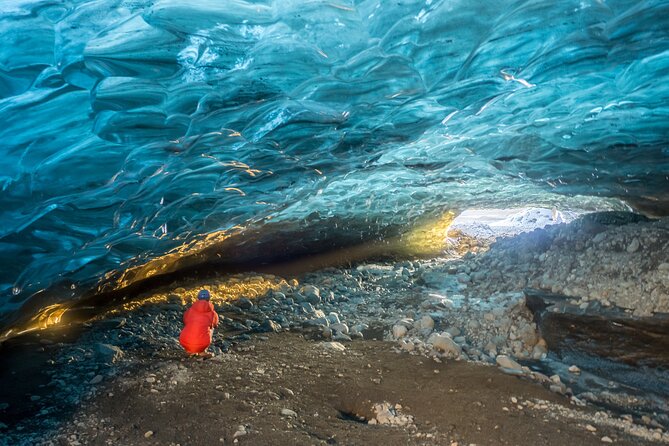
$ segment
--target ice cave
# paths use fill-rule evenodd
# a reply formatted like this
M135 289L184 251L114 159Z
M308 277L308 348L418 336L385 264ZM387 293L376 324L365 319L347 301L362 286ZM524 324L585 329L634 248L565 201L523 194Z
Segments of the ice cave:
M0 291L0 445L153 444L393 444L478 445L669 444L669 0L395 0L0 0ZM205 357L188 357L182 331L198 305L212 312Z

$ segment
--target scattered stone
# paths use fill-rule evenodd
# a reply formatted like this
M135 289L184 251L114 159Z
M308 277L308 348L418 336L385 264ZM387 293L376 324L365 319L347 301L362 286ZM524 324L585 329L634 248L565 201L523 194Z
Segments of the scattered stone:
M317 304L321 302L320 289L312 285L306 285L301 288L299 292L304 296L309 303L313 304Z
M236 305L240 308L244 310L248 310L254 307L254 304L250 299L243 297L236 301Z
M434 321L429 315L426 315L419 319L416 324L416 328L423 330L428 330L430 331L434 329L435 322Z
M98 374L99 375L94 376L89 382L89 384L98 384L103 381L103 376Z
M591 432L595 432L598 430L595 427L589 424L588 424L585 426L586 430L587 430Z
M349 328L346 324L342 323L333 323L335 324L331 324L329 328L333 330L333 331L341 334L348 335L349 333Z
M351 342L352 338L349 336L345 334L338 332L334 332L332 339L333 341L346 342Z
M609 437L607 436L605 436L601 438L601 441L604 443L613 443L613 440Z
M461 347L456 343L448 336L434 333L428 338L427 343L432 345L434 349L438 350L451 357L456 358L460 356L462 352Z
M286 408L282 408L280 412L282 416L295 417L297 417L297 413L294 411Z
M294 396L294 392L291 389L283 387L280 387L278 390L279 394L283 397L285 398L292 397Z
M405 336L407 336L406 335L408 331L407 327L403 325L398 324L393 326L392 330L393 336L395 339L399 339Z
M518 363L512 359L505 355L498 355L495 359L496 362L500 367L508 369L522 371L522 366Z
M335 312L331 312L326 316L325 316L329 323L332 324L336 324L340 323L340 319L339 315Z
M278 332L281 331L281 326L277 323L272 320L268 319L265 319L259 326L254 329L255 332L260 333Z
M398 404L392 405L388 402L384 402L379 404L375 404L372 408L372 412L374 413L374 417L368 420L368 424L376 425L375 424L385 425L400 426L405 427L413 424L413 416L402 414L400 412L402 406Z
M640 243L638 239L636 238L635 237L629 245L628 245L627 249L626 249L628 253L632 253L636 252L639 248L640 247Z
M239 425L235 433L233 435L233 439L238 439L236 438L240 437L248 434L246 427L243 425Z
M580 368L575 365L571 365L568 369L569 372L575 374L580 374L581 372Z
M342 352L346 350L346 347L340 343L332 341L333 342L323 342L322 345L325 349L329 350Z
M151 430L150 430L146 432L145 431L144 436L145 438L149 438L153 436L154 434L155 433Z
M121 359L124 354L122 350L118 347L110 344L97 343L94 348L96 354L100 356L103 361L107 363L114 363Z

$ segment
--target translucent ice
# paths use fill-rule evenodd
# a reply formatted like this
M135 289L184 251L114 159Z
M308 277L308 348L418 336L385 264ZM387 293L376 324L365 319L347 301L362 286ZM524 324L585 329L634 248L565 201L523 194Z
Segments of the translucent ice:
M40 307L41 291L57 284L96 284L110 271L121 271L212 233L237 227L256 228L255 235L216 253L229 261L262 259L280 241L284 255L392 232L426 215L473 205L558 204L573 195L621 198L633 206L654 213L669 213L669 3L661 0L517 0L337 1L85 0L5 0L0 3L0 129L3 156L0 160L0 291L4 297L2 318L6 325L24 303L27 312Z

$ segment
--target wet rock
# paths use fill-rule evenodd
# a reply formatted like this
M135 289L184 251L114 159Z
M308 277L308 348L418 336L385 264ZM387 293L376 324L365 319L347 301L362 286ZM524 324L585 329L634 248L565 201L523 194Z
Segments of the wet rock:
M312 285L305 285L299 291L301 295L303 295L307 302L315 305L321 302L320 289Z
M336 333L347 335L349 334L349 328L346 324L342 323L340 323L330 324L330 328Z
M490 342L489 342L484 346L484 350L489 356L493 357L497 356L497 347L494 343Z
M370 325L366 324L357 324L350 328L350 335L353 337L358 337L362 338L363 336L363 331L368 329Z
M266 319L266 320L262 322L259 326L254 329L255 332L260 333L278 332L281 331L281 326L272 320Z
M329 323L332 324L336 324L340 323L340 319L339 315L335 312L331 312L326 316L325 316Z
M122 350L118 347L114 345L102 343L97 343L94 348L95 353L101 358L103 362L108 363L114 363L122 358L124 354Z
M89 382L89 384L98 384L103 381L103 376L101 375L96 375L96 376L92 378Z
M545 340L541 338L533 348L532 351L532 358L537 360L542 359L544 358L547 353L547 345Z
M461 331L459 328L455 327L450 327L445 330L445 331L451 335L451 337L456 338L454 337L460 336L461 332Z
M314 314L315 312L315 310L312 304L308 302L302 302L300 305L300 307L303 313L306 314Z
M345 334L338 332L333 332L332 340L335 341L345 342L349 342L353 341L351 337Z
M248 310L254 307L254 304L250 299L246 298L239 298L236 303L237 307L238 307L244 310Z

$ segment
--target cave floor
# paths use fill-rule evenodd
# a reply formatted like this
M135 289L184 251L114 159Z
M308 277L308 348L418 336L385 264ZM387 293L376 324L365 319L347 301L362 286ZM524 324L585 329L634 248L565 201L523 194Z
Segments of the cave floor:
M97 395L78 410L55 438L54 444L126 444L197 445L244 443L258 445L325 444L422 444L495 445L542 444L547 445L600 444L605 436L620 444L638 445L645 443L610 426L593 426L594 409L571 406L569 400L527 380L504 374L494 367L462 361L436 361L421 356L393 351L392 343L370 340L347 343L344 351L328 349L326 343L306 338L303 334L284 333L259 336L211 359L191 359L176 351L131 358L136 367L101 387ZM373 418L372 405L385 402L400 405L395 414L414 417L398 425L373 425L364 421Z

